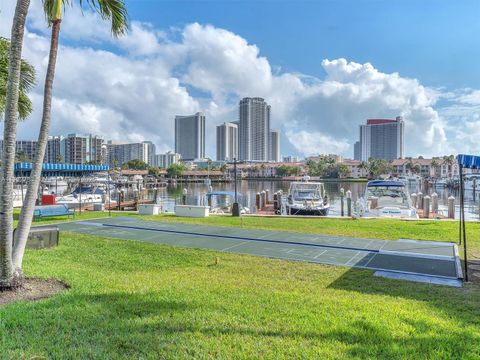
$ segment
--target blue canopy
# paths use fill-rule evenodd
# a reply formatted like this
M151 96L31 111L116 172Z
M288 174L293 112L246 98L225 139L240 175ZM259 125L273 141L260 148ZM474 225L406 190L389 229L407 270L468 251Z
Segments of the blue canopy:
M458 160L458 164L464 168L476 169L480 169L480 156L479 156L460 154L457 158Z
M367 183L367 187L402 187L406 185L404 183L399 181L383 180L372 180L374 181L370 181Z

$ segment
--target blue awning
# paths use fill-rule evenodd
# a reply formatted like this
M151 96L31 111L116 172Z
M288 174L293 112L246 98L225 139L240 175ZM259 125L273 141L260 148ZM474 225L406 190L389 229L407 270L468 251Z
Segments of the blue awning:
M398 181L376 180L374 180L367 183L367 187L402 187L406 185L402 182Z
M464 168L476 169L480 169L480 156L479 156L461 154L457 156L458 164Z
M68 171L91 172L101 172L108 171L109 167L106 165L98 165L64 164L60 164L42 163L42 171ZM14 168L16 171L23 170L23 171L32 170L32 163L26 163L22 162L20 163L16 163Z

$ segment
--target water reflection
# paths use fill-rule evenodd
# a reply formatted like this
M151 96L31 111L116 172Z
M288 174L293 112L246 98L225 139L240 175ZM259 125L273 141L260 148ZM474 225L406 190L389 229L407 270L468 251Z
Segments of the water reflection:
M173 212L175 204L182 202L182 197L183 189L187 189L187 203L194 205L206 205L206 199L205 195L209 190L208 186L204 184L192 183L179 183L176 185L171 185L158 191L158 200L168 212ZM255 204L255 197L257 193L265 190L269 190L272 198L274 192L281 190L287 193L291 182L281 181L247 181L243 180L238 182L238 191L242 196L238 198L240 203L254 212L256 211ZM330 214L336 216L340 214L340 192L342 188L346 191L351 191L354 202L364 195L365 192L366 182L324 182L325 189L332 206ZM420 191L425 195L430 195L434 192L438 193L439 204L439 208L446 211L449 196L453 195L456 199L456 204L459 205L459 195L458 190L425 188L415 184L410 184L409 189L410 193L417 193ZM478 208L480 200L480 194L466 191L465 195L466 203L466 212L470 214L470 217L478 213ZM234 183L214 183L211 188L215 191L234 191Z

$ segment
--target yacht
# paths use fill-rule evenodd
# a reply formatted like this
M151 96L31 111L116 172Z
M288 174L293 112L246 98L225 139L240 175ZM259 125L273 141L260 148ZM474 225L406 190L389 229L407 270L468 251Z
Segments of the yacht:
M367 183L366 190L364 197L358 201L360 216L367 217L407 218L414 219L418 218L417 210L413 207L407 187L404 182L389 180L374 180Z
M470 175L465 175L464 180L464 190L469 191L475 190L476 191L480 191L480 174L472 174Z
M56 204L65 204L70 207L74 207L82 204L86 204L103 203L105 199L105 191L96 187L92 186L79 186L70 194L62 196L56 197Z
M308 215L327 216L329 211L330 206L328 198L325 194L324 184L319 182L309 182L307 177L305 181L297 182L292 182L290 185L289 192L286 205L287 209L287 214L292 215Z

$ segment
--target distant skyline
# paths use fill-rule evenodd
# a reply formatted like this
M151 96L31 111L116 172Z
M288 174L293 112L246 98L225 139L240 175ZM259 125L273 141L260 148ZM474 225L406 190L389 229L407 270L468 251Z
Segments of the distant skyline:
M321 153L337 153L349 158L353 157L353 147L358 135L358 126L370 118L394 118L400 114L405 120L405 156L425 156L480 152L480 67L478 60L480 53L480 3L473 1L335 1L183 1L127 1L132 22L130 34L117 40L111 38L106 24L87 10L83 18L78 7L68 9L62 26L61 43L54 92L52 134L95 133L109 139L133 142L152 140L160 153L174 148L174 119L176 114L192 114L202 110L206 116L206 155L215 158L215 127L221 123L238 120L238 101L244 97L263 97L272 106L271 127L281 129L282 155L306 156ZM49 31L45 24L40 2L32 2L28 22L24 56L37 68L39 83L32 94L35 111L28 120L19 126L18 139L35 139L41 113L42 90ZM0 5L0 36L9 37L14 0L7 0Z

